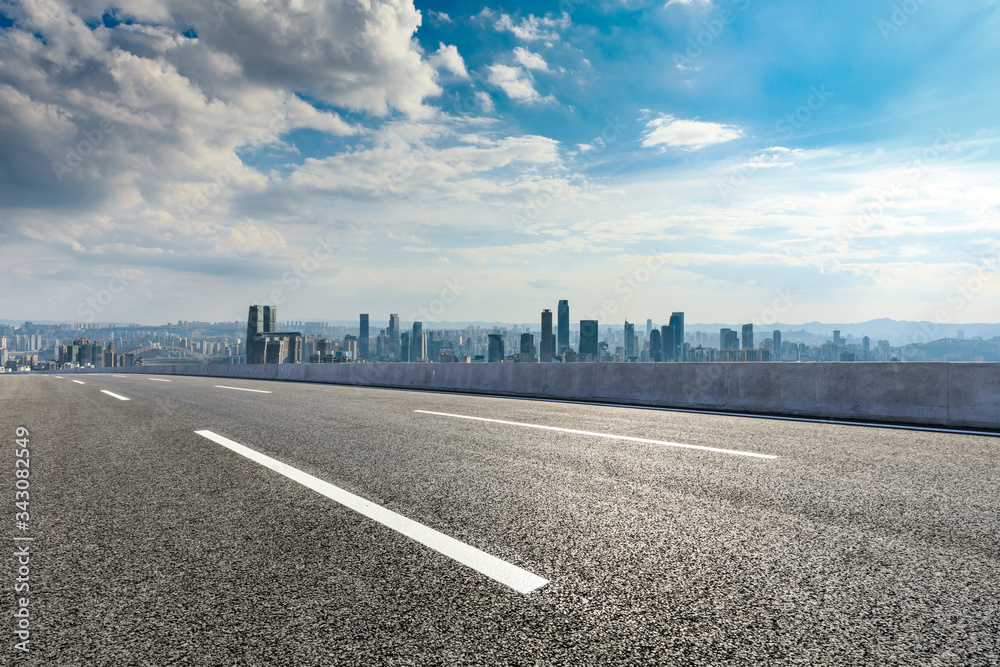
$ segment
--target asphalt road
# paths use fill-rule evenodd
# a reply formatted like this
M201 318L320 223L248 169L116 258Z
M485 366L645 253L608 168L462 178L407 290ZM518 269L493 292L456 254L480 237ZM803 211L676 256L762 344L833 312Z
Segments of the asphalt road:
M17 558L4 558L2 652L19 665L607 664L749 665L998 665L1000 655L1000 438L497 398L245 380L94 375L0 376L0 420L4 444L0 533L9 554L15 536L30 536L30 640L27 653L15 649ZM368 503L500 560L544 584L526 593L458 561L197 432L208 431ZM15 428L30 431L30 522L22 532L15 523Z

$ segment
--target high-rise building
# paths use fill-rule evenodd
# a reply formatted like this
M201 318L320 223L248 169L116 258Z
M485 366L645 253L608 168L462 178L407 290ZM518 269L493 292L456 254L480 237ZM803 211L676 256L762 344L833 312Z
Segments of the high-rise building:
M649 335L649 349L650 359L655 362L659 362L662 361L661 343L661 331L657 328L655 329L651 329Z
M552 312L548 309L543 309L541 316L541 346L539 352L539 357L541 362L552 362L553 341L552 320Z
M676 360L676 331L673 326L667 325L661 326L661 346L662 358L663 362Z
M844 341L841 337L841 330L833 330L833 345L838 348L844 345Z
M409 360L412 362L424 360L418 358L416 345L418 337L422 334L422 322L414 322L412 326L412 332L410 338L410 345Z
M720 331L720 350L738 350L739 346L736 331L728 328L722 328Z
M536 360L535 353L535 347L534 334L526 332L521 334L520 339L520 351L519 360L522 362L533 362Z
M675 341L674 342L674 359L680 361L684 361L683 349L683 345L685 341L684 312L675 311L670 315L669 324L674 330Z
M410 361L419 362L424 362L428 361L428 342L429 334L415 333L413 337L413 354Z
M270 306L252 305L249 309L247 328L247 338L246 342L247 356L246 364L261 364L266 363L267 347L265 339L258 339L258 334L275 332L277 329L276 325L277 317L277 306ZM278 355L278 352L272 352L272 355Z
M580 336L579 355L589 355L589 361L599 361L599 345L598 341L599 335L598 324L598 320L580 320Z
M647 319L646 328L646 335L647 341L650 337L653 329L653 324L651 319Z
M401 361L400 320L399 314L390 314L388 332L390 350L389 351L389 357L390 361Z
M400 348L399 361L404 362L409 362L410 360L411 347L410 340L410 333L405 331L400 333Z
M742 349L754 349L753 323L743 325L742 330Z
M560 300L558 303L558 320L557 347L558 353L561 355L565 349L570 348L569 339L569 309L568 300Z
M369 359L369 346L370 342L369 335L369 314L360 314L360 321L358 343L358 353L357 358L360 359L365 360Z
M626 318L624 326L625 350L626 361L627 361L637 357L635 346L635 342L634 323L629 323Z
M487 362L503 362L505 355L503 334L497 333L488 334L488 347Z
M782 347L782 339L780 330L774 330L772 337L772 359L775 361L781 361Z

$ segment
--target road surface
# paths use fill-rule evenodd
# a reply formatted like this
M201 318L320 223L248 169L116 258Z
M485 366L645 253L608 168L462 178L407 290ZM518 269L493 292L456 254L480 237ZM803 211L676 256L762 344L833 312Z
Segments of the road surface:
M6 443L1 476L7 515L0 524L8 547L30 543L29 652L15 649L17 558L4 567L5 652L19 664L73 665L558 664L991 665L1000 659L1000 438L477 396L214 378L83 374L0 377L0 418ZM30 457L30 520L18 529L14 500L18 426L28 431Z

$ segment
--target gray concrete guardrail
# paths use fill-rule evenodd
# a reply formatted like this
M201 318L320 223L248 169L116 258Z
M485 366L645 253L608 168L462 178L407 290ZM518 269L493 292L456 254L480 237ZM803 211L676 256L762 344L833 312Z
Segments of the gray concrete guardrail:
M830 363L355 363L276 365L170 365L123 368L79 369L75 372L133 373L292 381L498 395L766 415L874 422L1000 431L1000 363L891 363Z

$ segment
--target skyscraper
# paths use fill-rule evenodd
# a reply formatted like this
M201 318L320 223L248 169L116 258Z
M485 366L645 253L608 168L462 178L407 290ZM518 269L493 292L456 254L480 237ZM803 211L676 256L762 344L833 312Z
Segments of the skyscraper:
M661 328L661 344L662 358L663 362L676 360L676 347L675 343L676 333L674 327L664 324Z
M782 346L781 334L780 330L774 330L772 337L772 350L773 358L776 362L781 360Z
M404 331L400 333L399 359L398 360L402 362L408 362L411 360L410 355L411 351L410 336L410 332Z
M358 342L358 358L364 360L369 359L369 314L360 314L360 322Z
M410 346L409 361L413 362L422 361L425 359L418 358L417 349L417 339L422 333L422 322L414 322L412 326L412 332L410 338Z
M753 323L743 325L742 330L742 349L749 350L754 349L754 344Z
M598 341L599 333L597 320L580 320L580 340L579 353L582 355L589 355L589 361L599 361L599 346Z
M526 332L521 334L520 339L520 356L519 358L521 362L533 362L536 360L535 353L535 349L534 334Z
M649 339L651 335L653 328L653 324L651 319L647 319L646 328L646 338Z
M552 322L552 312L548 309L544 309L541 314L541 346L539 352L539 357L541 362L552 362L553 339Z
M390 350L388 354L390 361L401 361L400 323L400 319L398 314L390 314L388 332Z
M684 312L674 311L669 320L669 325L674 329L674 347L673 358L678 361L684 361L683 349L684 339Z
M561 355L564 350L570 348L569 339L569 309L568 300L560 300L558 303L558 322L557 345L557 352Z
M411 361L418 362L424 362L428 361L428 340L429 334L426 334L422 333L415 333L413 337L413 348L414 352Z
M635 342L634 323L629 323L626 318L624 326L625 350L626 360L630 360L636 357Z
M650 356L650 360L657 362L662 361L661 342L661 333L658 327L650 330L649 336Z
M498 333L488 334L488 349L487 362L503 362L505 357L503 335Z
M728 328L722 328L720 331L720 350L738 350L738 343L736 331Z
M267 340L257 338L258 334L276 332L277 306L271 306L251 305L249 309L246 346L247 354L247 364L262 364L266 362L267 356ZM278 353L273 351L272 355L276 357Z

